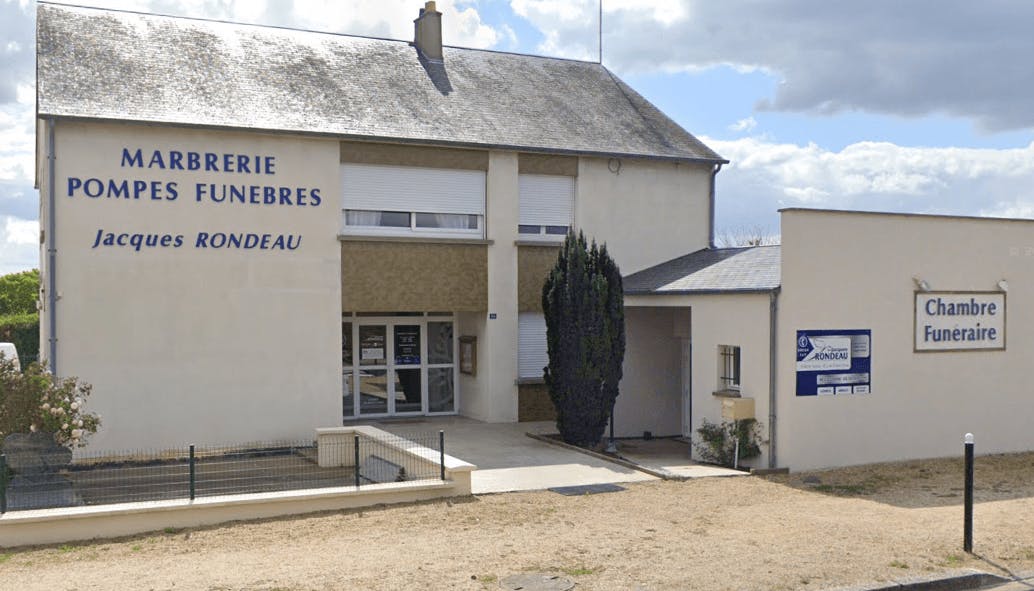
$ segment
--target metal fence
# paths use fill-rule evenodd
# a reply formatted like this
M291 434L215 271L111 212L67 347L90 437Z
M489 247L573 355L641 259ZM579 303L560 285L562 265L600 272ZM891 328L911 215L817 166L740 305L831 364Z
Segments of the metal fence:
M22 451L15 462L12 453L0 454L0 513L23 510L188 498L352 486L361 487L376 483L445 480L444 451L444 431L414 436L352 434L321 443L297 441L261 442L235 446L204 447L192 445L177 449L127 451L116 454L82 454L63 466L46 460L35 462Z

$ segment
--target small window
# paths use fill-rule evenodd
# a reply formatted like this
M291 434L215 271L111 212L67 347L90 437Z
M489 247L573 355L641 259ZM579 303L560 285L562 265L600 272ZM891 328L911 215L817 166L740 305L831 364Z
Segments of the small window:
M718 358L719 390L726 391L739 391L741 383L740 379L741 375L741 348L738 346L724 345L719 345L718 350L719 355Z
M522 379L542 379L544 374L543 368L548 365L547 336L545 318L542 313L519 313L518 318L518 377Z

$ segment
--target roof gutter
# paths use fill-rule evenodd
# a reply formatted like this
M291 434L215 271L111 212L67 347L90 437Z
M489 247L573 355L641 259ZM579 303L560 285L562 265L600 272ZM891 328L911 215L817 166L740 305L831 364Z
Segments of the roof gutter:
M721 162L716 162L712 170L709 194L709 237L708 242L709 248L713 249L716 247L715 240L715 216L716 194L716 177L724 164Z

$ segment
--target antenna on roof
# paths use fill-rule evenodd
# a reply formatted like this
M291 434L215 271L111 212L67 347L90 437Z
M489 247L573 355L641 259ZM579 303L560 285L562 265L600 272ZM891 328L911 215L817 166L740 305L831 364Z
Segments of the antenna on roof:
M602 45L602 36L603 18L602 1L604 0L599 0L598 3L599 10L598 17L598 63L602 65L603 48Z

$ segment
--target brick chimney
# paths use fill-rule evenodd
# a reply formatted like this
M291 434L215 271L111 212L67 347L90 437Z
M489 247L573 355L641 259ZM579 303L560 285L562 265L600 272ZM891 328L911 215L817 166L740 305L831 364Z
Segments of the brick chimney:
M436 2L427 0L425 7L421 9L419 17L414 21L415 27L415 36L414 43L421 55L431 61L443 62L442 42L441 13L436 11Z

